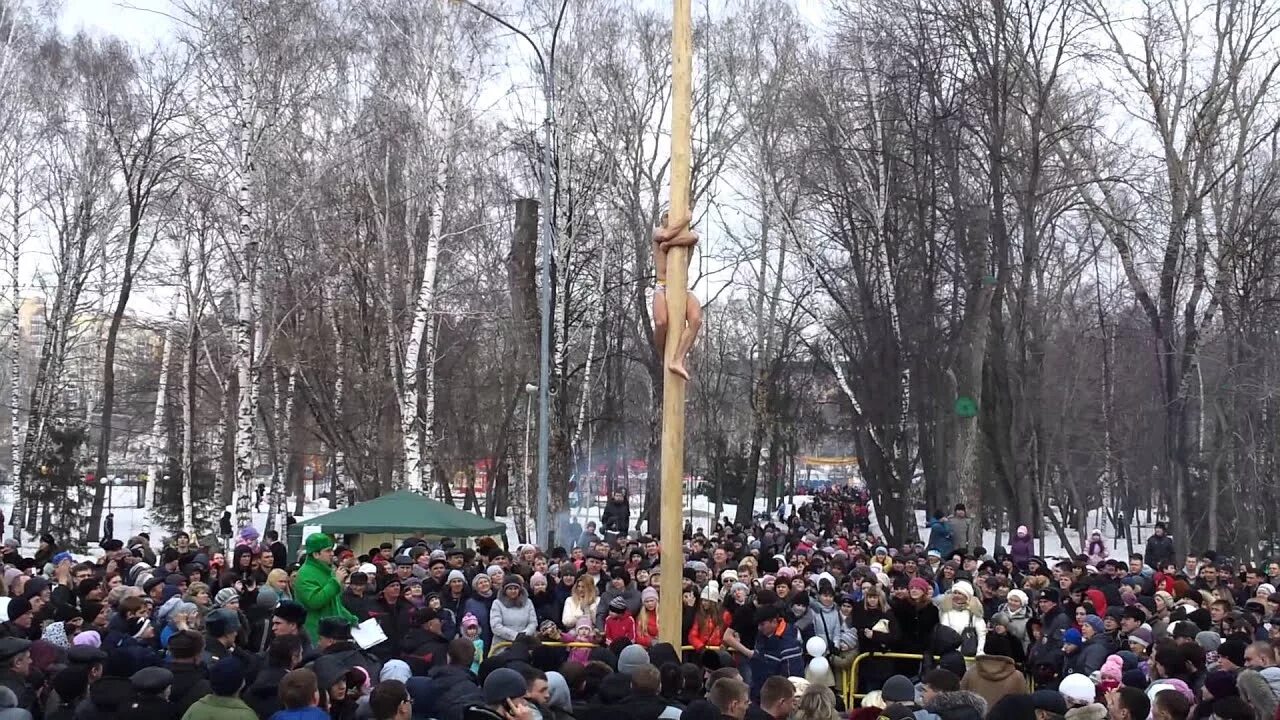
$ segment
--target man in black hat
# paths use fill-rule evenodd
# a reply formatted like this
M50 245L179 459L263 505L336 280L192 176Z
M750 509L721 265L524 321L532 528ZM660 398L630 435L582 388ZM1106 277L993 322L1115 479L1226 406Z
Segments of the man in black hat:
M755 614L757 633L755 646L746 653L752 670L751 699L758 703L763 682L770 676L777 675L788 677L803 675L804 667L803 653L797 631L787 623L780 608L774 604L758 607Z
M382 664L378 659L361 648L352 639L351 624L343 618L329 617L321 620L318 629L319 637L314 650L302 659L303 665L308 664L323 656L337 657L346 667L360 666L367 672L370 678L376 678L380 676Z
M413 619L414 627L400 640L399 647L402 657L408 662L415 675L424 675L432 668L446 664L449 639L443 635L443 619L438 611L428 606L415 611Z
M25 709L34 715L38 712L36 695L29 686L28 681L32 666L30 651L31 642L25 639L15 638L2 638L0 642L0 685L12 691L17 698L17 707Z
M170 655L169 667L172 672L170 698L179 719L193 703L211 692L203 660L204 643L202 635L193 631L187 630L176 633L170 638L168 647Z
M1072 620L1060 607L1060 591L1052 586L1043 590L1038 600L1038 608L1041 614L1043 631L1046 637L1050 638L1050 644L1060 645L1062 641L1062 635L1072 624Z
M277 637L295 635L300 637L305 651L310 649L311 643L304 630L307 617L307 610L301 605L293 601L283 600L275 609L271 624L271 638Z
M31 602L24 597L10 599L7 609L7 621L0 625L0 634L6 637L29 639L32 633L32 626L34 617Z
M180 720L181 715L169 699L171 685L175 675L168 669L161 667L148 667L136 672L129 678L134 694L132 699L125 708L138 717L150 720Z

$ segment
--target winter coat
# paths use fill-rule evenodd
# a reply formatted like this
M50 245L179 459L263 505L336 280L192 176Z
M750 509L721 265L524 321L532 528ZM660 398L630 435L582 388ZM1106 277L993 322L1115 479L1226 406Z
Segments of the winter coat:
M701 627L696 619L687 636L688 644L696 651L700 651L709 646L716 647L723 645L723 629L719 624L711 622L703 623Z
M630 513L629 505L626 500L620 501L610 499L606 504L601 516L601 529L625 534L628 530Z
M969 668L961 680L960 686L961 690L971 691L981 696L989 706L995 705L999 700L1008 695L1025 693L1027 688L1025 679L1011 658L997 655L981 655Z
M637 637L635 621L628 611L623 613L610 613L608 617L604 622L604 639L606 645L620 638L626 638L635 643Z
M356 616L349 612L342 602L343 589L331 566L324 564L312 556L308 557L298 570L294 588L295 600L307 610L305 628L309 637L314 639L319 637L319 624L322 619L332 617L342 618L352 623L358 622Z
M463 613L459 618L464 617L467 612L475 616L480 627L480 637L485 645L486 649L492 649L493 635L490 627L491 613L491 607L495 601L495 596L492 592L486 598L473 593L468 598L464 604Z
M220 696L210 694L202 698L190 707L180 720L258 720L256 713L241 698Z
M1098 634L1088 640L1074 653L1068 656L1066 671L1089 675L1101 669L1107 658L1115 650L1110 640L1105 634Z
M629 614L634 617L638 614L642 605L641 593L629 586L620 591L610 586L602 592L597 606L595 620L597 629L603 629L611 600L615 597L621 596L626 603Z
M839 614L838 605L834 604L829 608L823 606L819 600L813 599L810 604L808 623L811 635L825 639L829 652L834 652L837 647L843 624Z
M946 520L947 525L952 537L953 547L963 547L967 540L971 518L960 518L954 516Z
M926 598L921 605L914 604L908 597L900 600L894 600L891 606L893 616L897 621L896 651L908 653L921 653L929 647L933 631L940 621L939 608Z
M748 661L751 671L750 696L753 702L759 702L761 689L768 676L779 675L785 677L802 676L805 664L799 637L795 630L783 621L779 621L775 632L771 635L758 634L752 655Z
M173 663L168 666L174 677L169 692L169 697L179 718L197 701L212 692L205 668L201 665L186 663Z
M294 709L283 709L277 712L273 715L271 720L330 720L329 714L324 710L314 706Z
M850 617L851 626L855 633L860 652L889 652L896 640L896 622L894 618L888 611L880 609L871 610L866 608L864 603L856 605ZM875 631L874 629L883 619L888 627L888 632ZM864 631L872 628L872 635L869 639Z
M1016 611L1011 610L1007 605L1001 608L1000 611L1009 617L1008 626L1008 633L1021 644L1024 651L1029 647L1030 639L1027 629L1027 624L1031 616L1029 610L1025 605Z
M256 679L242 693L244 702L255 712L259 720L267 720L284 707L278 697L278 688L281 681L288 672L287 668L269 666L260 671Z
M357 618L357 622L365 620L369 618L369 614L372 608L373 598L369 596L367 592L363 595L357 596L349 588L342 594L342 603L349 613Z
M1068 710L1065 716L1066 720L1106 720L1109 716L1106 706L1100 703L1092 703L1084 706L1072 708Z
M401 657L408 662L416 675L425 674L430 668L444 665L447 660L447 654L449 639L440 634L432 632L423 628L415 628L407 633L400 641L399 646Z
M430 690L431 699L420 709L415 702L415 713L438 720L463 720L463 712L468 706L483 703L483 693L475 675L465 668L451 665L431 669L427 677L431 681Z
M1033 543L1033 539L1029 536L1016 536L1011 540L1009 554L1015 565L1020 568L1025 568L1030 558L1034 557Z
M495 642L500 641L513 642L518 635L523 634L531 636L536 635L538 620L536 610L522 585L518 599L513 601L506 597L505 590L492 604L490 610L490 629Z
M1161 536L1153 535L1147 540L1143 561L1156 570L1161 570L1166 563L1173 563L1175 558L1174 544L1171 537L1166 534Z
M954 550L954 539L950 527L945 520L933 519L928 524L930 533L926 550L938 550L941 555L945 558Z
M594 622L600 601L599 595L595 600L583 607L576 598L571 596L565 599L561 617L561 626L566 630L572 630L580 617L587 617Z
M924 710L934 715L940 720L981 720L986 716L988 708L986 701L980 695L967 691L959 691L938 693L924 706Z
M977 654L982 655L987 631L987 625L984 619L980 603L975 598L970 598L967 607L963 609L954 608L951 595L945 595L939 604L939 623L951 628L963 637L965 630L972 627L977 634Z
M0 686L0 720L32 720L32 714L30 710L19 706L18 698L8 687Z

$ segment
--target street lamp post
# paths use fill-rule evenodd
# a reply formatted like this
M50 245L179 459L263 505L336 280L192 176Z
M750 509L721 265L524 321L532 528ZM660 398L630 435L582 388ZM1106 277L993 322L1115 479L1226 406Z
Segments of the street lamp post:
M538 63L543 82L544 103L542 175L540 191L543 221L540 253L541 267L541 327L538 392L538 474L536 522L537 544L543 548L548 547L549 531L548 513L549 491L550 370L552 307L551 249L554 243L554 216L551 201L551 186L553 170L552 135L554 120L554 61L555 39L569 1L563 0L553 34L551 49L545 61L539 47L528 34L470 0L453 0L469 7L523 38L533 50Z

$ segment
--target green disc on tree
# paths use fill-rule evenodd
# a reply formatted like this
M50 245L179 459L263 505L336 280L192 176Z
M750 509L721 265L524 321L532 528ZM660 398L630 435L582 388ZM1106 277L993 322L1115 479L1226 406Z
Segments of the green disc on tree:
M993 286L997 283L997 279L995 275L984 275L982 279L982 284L985 286Z
M956 415L962 418L972 418L976 416L978 412L977 404L971 397L965 396L960 396L955 400L954 407L954 411Z

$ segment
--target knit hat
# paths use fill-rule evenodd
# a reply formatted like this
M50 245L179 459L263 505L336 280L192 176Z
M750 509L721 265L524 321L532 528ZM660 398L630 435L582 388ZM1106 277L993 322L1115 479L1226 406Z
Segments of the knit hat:
M101 636L96 630L88 630L76 634L71 643L75 646L85 646L95 648L100 648L102 643Z
M933 589L928 581L920 577L913 577L908 584L908 589L918 589L927 594L931 594Z
M74 559L72 555L69 551L63 550L52 557L51 562L55 567L63 562L74 562Z
M1015 598L1021 601L1021 602L1024 607L1029 603L1029 599L1027 595L1023 590L1018 589L1010 590L1007 597L1011 599Z
M1123 670L1123 659L1117 655L1110 655L1104 662L1100 670L1100 676L1105 679L1109 679L1120 680Z
M477 618L473 613L468 612L463 615L460 627L464 629L468 627L479 627L479 622Z
M954 583L951 589L951 593L956 594L962 594L971 599L974 597L975 593L971 584L967 581L959 580Z
M514 669L503 667L494 670L488 674L483 683L483 699L485 704L493 706L501 705L505 701L524 697L527 692L527 685L523 676Z
M1128 634L1128 638L1129 642L1138 644L1145 648L1150 647L1153 641L1153 633L1148 629L1141 627Z
M1103 634L1105 631L1105 626L1103 620L1096 615L1090 614L1085 616L1084 620L1084 624L1087 624L1092 629L1095 634Z
M1218 633L1210 631L1203 631L1196 634L1195 641L1199 646L1207 652L1214 652L1218 650L1222 643L1222 639Z
M1220 658L1225 658L1229 660L1238 667L1245 667L1245 651L1248 645L1245 639L1241 636L1237 634L1233 634L1224 640L1218 648L1218 653Z
M584 627L589 629L593 628L593 624L592 619L584 615L579 617L575 624L575 628L584 628Z
M1063 635L1063 640L1064 644L1069 644L1078 646L1083 644L1083 640L1082 633L1078 630L1074 628L1068 628Z
M1031 694L1033 707L1037 710L1042 710L1059 715L1065 715L1068 709L1065 699L1061 692L1055 690L1044 689L1037 690Z
M214 603L215 608L223 607L234 598L238 598L238 592L233 587L227 587L218 591L215 596Z
M1059 692L1065 697L1069 704L1084 705L1093 703L1096 696L1096 689L1094 683L1085 675L1078 673L1073 673L1064 677L1059 686Z
M1025 536L1029 535L1028 529L1025 525L1021 525L1017 528L1016 532L1018 536Z
M7 607L8 614L8 618L11 622L15 620L32 611L32 607L30 601L24 597L17 597L10 600Z
M50 622L43 630L41 639L57 647L65 649L70 647L70 642L67 637L64 623L58 622Z
M627 604L625 599L620 595L616 596L609 602L608 607L611 612L625 612L627 609Z
M642 602L647 601L650 599L657 600L659 599L659 593L654 587L646 587L641 594L641 598Z
M700 599L719 603L720 599L719 585L714 580L710 580L700 594Z
M304 544L307 556L326 550L332 549L335 543L331 537L323 533L313 533L307 536ZM249 526L246 530L253 530Z
M238 632L240 625L239 616L237 612L228 608L217 608L210 612L205 619L206 630L211 637L221 637Z
M456 579L461 581L465 583L466 579L465 574L460 570L455 569L450 571L447 577L447 582L452 582Z
M1216 699L1238 695L1235 672L1227 670L1218 670L1208 674L1204 682L1204 688Z
M894 675L887 679L881 689L882 698L889 703L901 702L899 703L915 702L916 696L914 684L906 677L902 675Z
M617 668L619 673L630 675L633 670L649 664L650 660L648 652L644 647L638 644L632 644L625 647L619 655Z
M243 663L234 656L227 656L212 665L208 671L209 683L214 695L229 697L234 696L244 685L246 678L246 673Z

